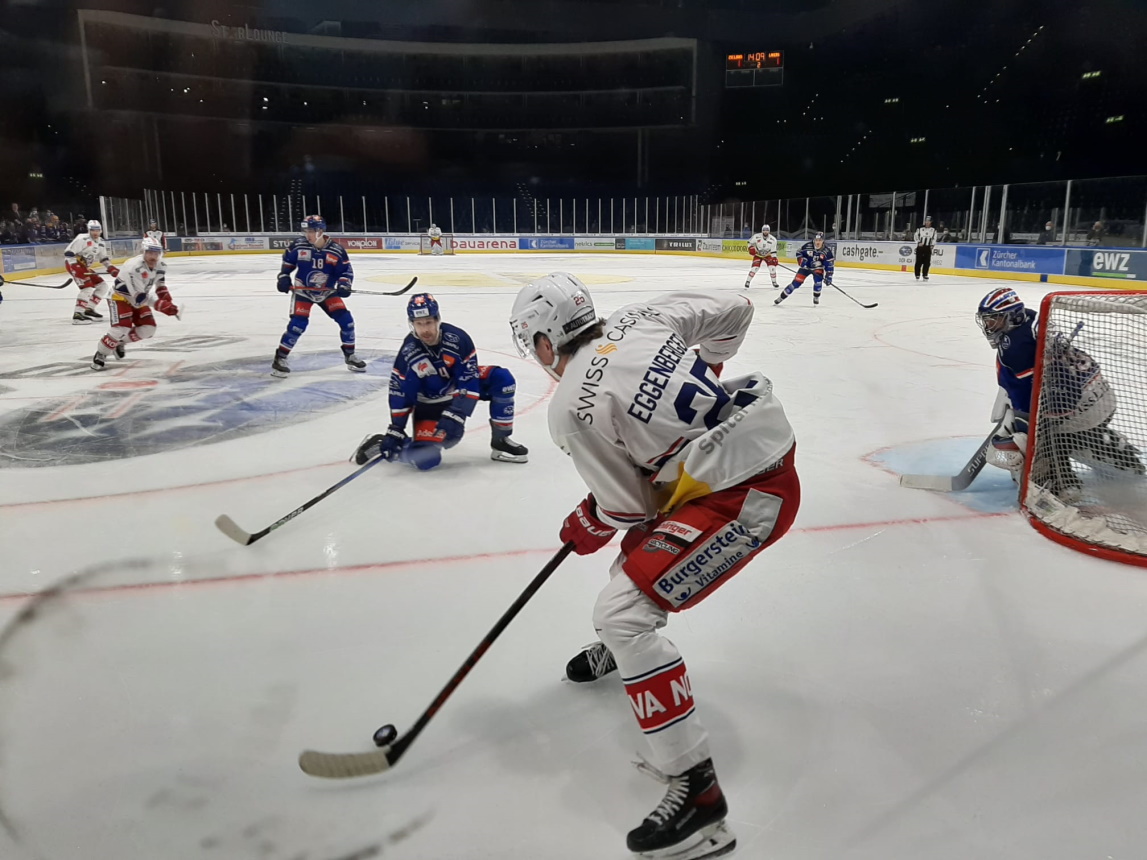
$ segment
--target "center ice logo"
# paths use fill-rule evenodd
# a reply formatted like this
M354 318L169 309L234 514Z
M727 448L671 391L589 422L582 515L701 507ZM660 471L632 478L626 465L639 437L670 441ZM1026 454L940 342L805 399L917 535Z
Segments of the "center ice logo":
M343 359L337 351L293 356L292 367L297 373L288 382L269 376L265 356L183 365L164 362L159 351L141 350L136 354L149 360L120 378L94 384L91 374L73 377L55 365L28 369L3 378L7 388L25 389L33 396L44 387L44 378L75 379L77 386L56 399L38 398L0 416L0 468L25 468L81 464L157 454L251 436L345 409L364 399L377 397L387 388L395 354L388 352L358 353L369 362L366 375L331 374L322 371L342 369Z

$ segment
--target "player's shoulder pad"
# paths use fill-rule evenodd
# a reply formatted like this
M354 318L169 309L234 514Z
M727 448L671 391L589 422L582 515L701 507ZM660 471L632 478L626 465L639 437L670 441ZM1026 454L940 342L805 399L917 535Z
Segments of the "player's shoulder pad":
M304 247L312 247L310 242L304 237L296 237L287 249L288 250L295 250Z
M347 250L338 242L332 239L331 239L322 250L325 252L330 252L345 258L349 256Z
M413 333L409 333L405 337L399 349L399 354L403 359L408 361L419 356L425 352L423 345L419 339L415 337Z
M473 348L473 343L471 338L464 330L457 326L452 324L443 322L441 325L442 339L443 343L451 346L457 349L466 348Z

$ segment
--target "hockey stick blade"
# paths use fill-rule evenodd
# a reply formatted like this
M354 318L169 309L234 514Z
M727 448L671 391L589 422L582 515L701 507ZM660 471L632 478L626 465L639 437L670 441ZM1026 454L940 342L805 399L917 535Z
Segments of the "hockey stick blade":
M227 536L241 545L248 545L254 540L254 535L243 530L228 515L224 514L216 518L215 523L216 527Z
M566 543L543 567L472 652L406 734L378 750L364 753L326 753L308 750L299 755L299 767L308 775L331 779L346 779L381 773L397 763L505 629L574 549L573 543ZM388 724L385 728L393 730L393 725ZM376 740L382 729L375 733Z
M48 285L11 280L7 280L3 283L10 285L18 285L43 288L52 289L62 289L73 283L71 277L62 284L56 285Z
M866 309L870 309L878 307L878 303L866 304L856 299L833 283L829 285L857 304Z
M900 486L908 488L930 490L940 492L960 492L968 488L986 464L988 449L1003 423L1002 418L981 444L973 456L959 473L951 477L907 474L900 477Z
M215 521L216 526L225 534L237 542L244 545L250 545L266 536L276 529L289 522L362 474L384 460L380 457L365 464L317 496L309 500L291 512L260 531L253 533L248 533L238 527L231 518L224 514L219 516Z
M398 296L404 294L414 287L418 280L416 275L406 286L396 291L386 292L362 290L352 290L353 294L384 296Z
M308 750L301 753L298 760L299 766L304 773L314 777L329 779L349 779L382 773L390 768L392 763L389 758L390 746L370 752L344 754L323 752Z

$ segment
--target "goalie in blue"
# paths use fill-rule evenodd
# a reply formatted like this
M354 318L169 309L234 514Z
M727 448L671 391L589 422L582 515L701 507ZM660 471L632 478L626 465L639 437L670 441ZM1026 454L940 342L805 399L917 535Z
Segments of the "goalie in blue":
M460 443L466 423L480 400L490 402L491 460L524 464L528 458L528 449L512 440L516 381L509 370L501 366L479 366L473 341L463 329L441 320L438 303L431 294L419 293L409 299L407 313L411 331L404 340L392 369L389 398L392 423L385 433L367 436L352 456L359 465L377 457L409 463L424 471L440 464L443 450ZM409 418L413 417L413 437L406 434Z
M835 265L835 258L832 250L825 242L823 233L818 232L811 241L802 245L797 255L798 270L793 280L773 302L777 306L802 285L809 275L813 275L813 304L818 305L824 284L831 287Z

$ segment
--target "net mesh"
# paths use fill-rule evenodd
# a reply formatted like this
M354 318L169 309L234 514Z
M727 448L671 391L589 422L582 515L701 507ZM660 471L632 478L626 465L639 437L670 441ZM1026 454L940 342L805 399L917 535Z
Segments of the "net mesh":
M436 254L441 253L453 255L454 253L453 235L449 234L443 233L441 240L441 245L437 247L433 246L430 238L426 235L421 235L420 254Z
M1147 390L1147 292L1053 293L1044 298L1040 316L1039 356L1033 416L1034 421L1024 505L1028 515L1086 550L1098 547L1147 562Z

